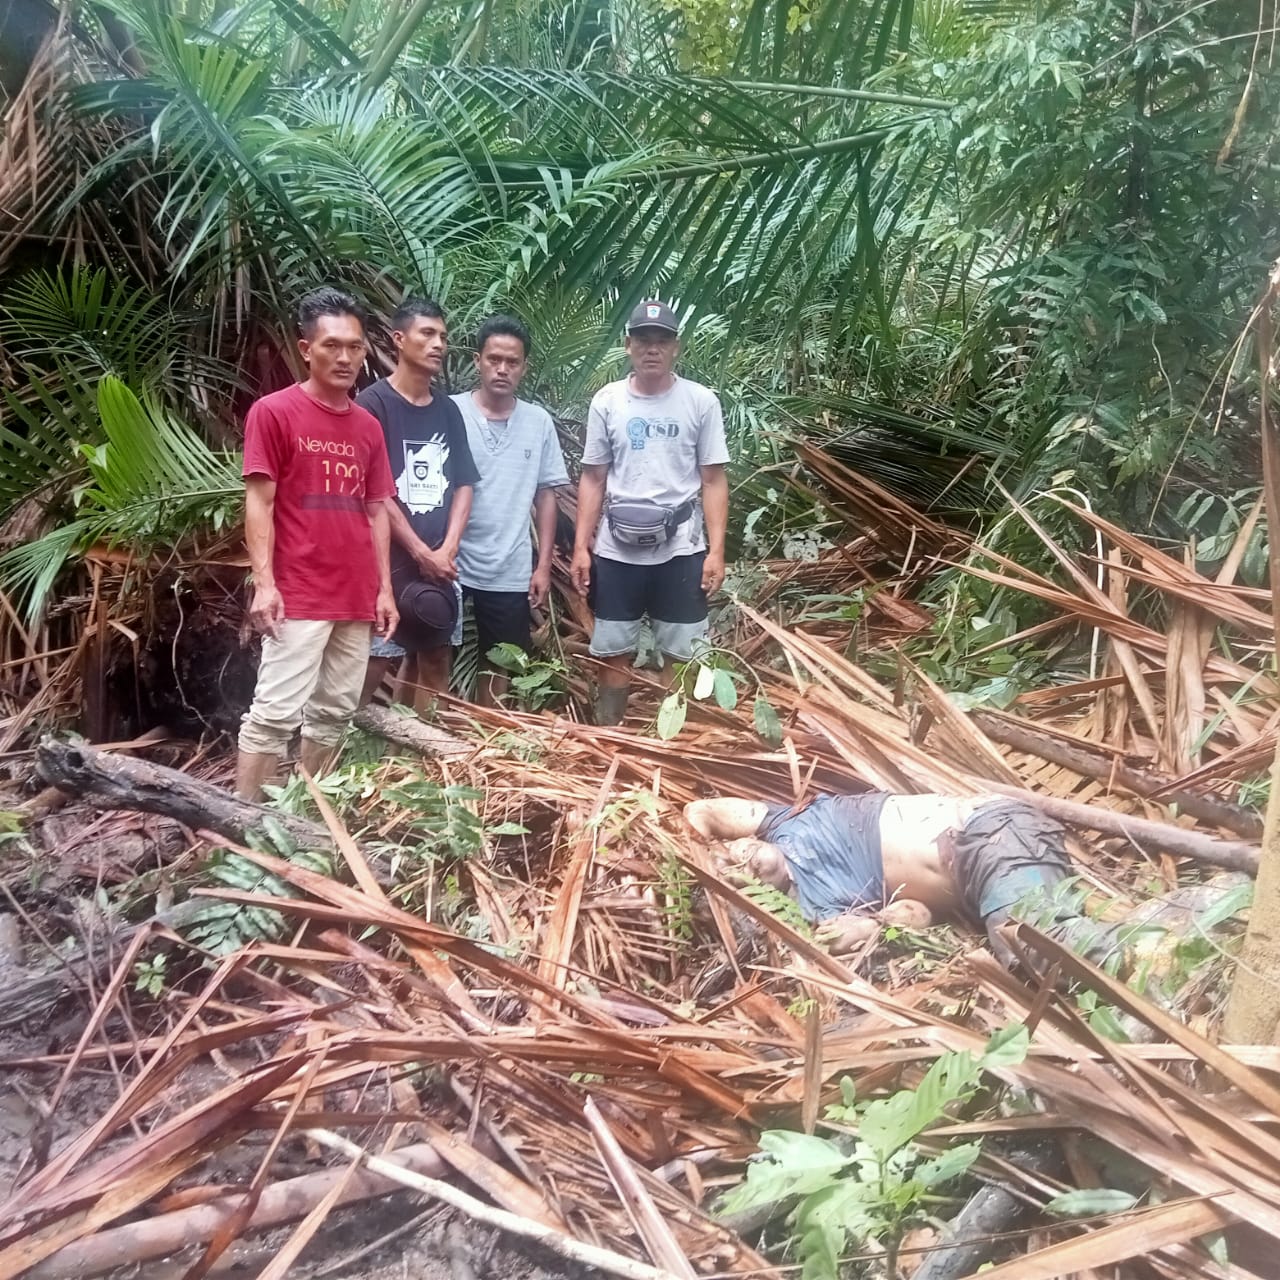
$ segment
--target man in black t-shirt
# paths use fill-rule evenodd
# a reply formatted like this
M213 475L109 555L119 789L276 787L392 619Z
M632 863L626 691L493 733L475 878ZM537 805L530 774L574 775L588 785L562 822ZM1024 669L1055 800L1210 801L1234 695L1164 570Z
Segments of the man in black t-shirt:
M455 559L471 506L473 487L478 478L462 417L448 396L433 394L432 382L440 373L447 348L447 327L441 307L429 299L406 299L392 317L392 335L398 356L396 371L358 394L357 403L374 415L382 426L398 499L388 503L391 519L391 578L400 613L400 625L391 640L374 641L365 688L366 701L399 658L407 656L401 675L402 698L422 710L433 694L448 689L451 645L459 641L460 600Z

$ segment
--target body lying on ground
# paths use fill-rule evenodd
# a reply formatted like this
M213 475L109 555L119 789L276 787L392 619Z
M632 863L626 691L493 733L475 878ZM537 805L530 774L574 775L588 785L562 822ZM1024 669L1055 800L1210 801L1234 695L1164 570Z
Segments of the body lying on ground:
M1054 903L1056 888L1074 876L1062 826L1027 802L995 796L894 795L872 792L856 795L820 795L801 808L730 797L695 801L684 809L689 824L707 840L726 842L721 868L729 877L753 878L794 895L807 918L818 926L817 937L835 953L847 952L870 938L881 923L923 928L939 918L964 919L985 928L998 954L1007 959L1009 951L997 934L1019 904ZM1066 922L1052 920L1056 932Z

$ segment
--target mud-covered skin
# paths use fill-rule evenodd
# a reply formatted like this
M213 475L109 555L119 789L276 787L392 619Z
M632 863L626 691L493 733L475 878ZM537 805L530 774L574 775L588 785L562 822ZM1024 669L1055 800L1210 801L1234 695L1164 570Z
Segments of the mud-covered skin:
M955 797L886 795L875 821L881 874L873 896L850 877L845 910L818 911L818 938L836 952L847 952L864 944L883 923L923 929L937 918L960 917L993 931L1008 920L1011 906L1026 895L1048 890L1072 874L1062 827L1052 819L1018 801L994 796ZM722 873L735 882L755 878L806 901L805 885L806 859L756 835L777 811L757 801L729 797L694 802L685 808L689 824L708 840L726 842L718 856ZM818 838L827 843L807 847L800 817L789 839L820 861L823 874L840 876L842 850L831 848L830 823ZM869 839L851 818L849 841ZM776 815L770 833L778 831Z

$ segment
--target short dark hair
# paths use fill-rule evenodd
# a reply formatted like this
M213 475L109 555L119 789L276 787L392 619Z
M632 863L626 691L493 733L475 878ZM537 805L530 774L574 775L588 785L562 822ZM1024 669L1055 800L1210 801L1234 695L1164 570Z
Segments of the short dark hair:
M477 356L482 353L488 340L495 336L506 336L515 338L521 342L524 356L527 360L531 352L532 340L528 328L517 318L508 314L497 314L486 319L481 325L476 335L474 348Z
M410 297L403 299L393 314L391 320L392 331L406 331L417 318L431 318L446 321L445 313L439 304L433 299L425 297Z
M322 316L352 316L358 320L363 330L366 326L365 310L350 295L331 287L323 287L307 294L299 301L297 315L299 329L304 336L309 338L314 332L318 321Z

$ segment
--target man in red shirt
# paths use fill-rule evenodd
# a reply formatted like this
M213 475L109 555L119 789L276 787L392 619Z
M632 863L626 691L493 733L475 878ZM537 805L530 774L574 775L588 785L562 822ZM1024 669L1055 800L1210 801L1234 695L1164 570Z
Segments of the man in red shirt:
M388 500L396 496L381 428L374 417L351 401L350 392L367 353L361 310L352 298L330 288L307 295L299 305L300 351L310 370L306 381L261 398L250 409L245 423L246 540L254 583L250 620L264 636L255 696L240 730L236 792L247 798L259 798L263 783L274 777L293 732L301 726L300 762L313 774L324 772L358 703L368 659L371 622L384 637L396 627L397 615L390 584Z

